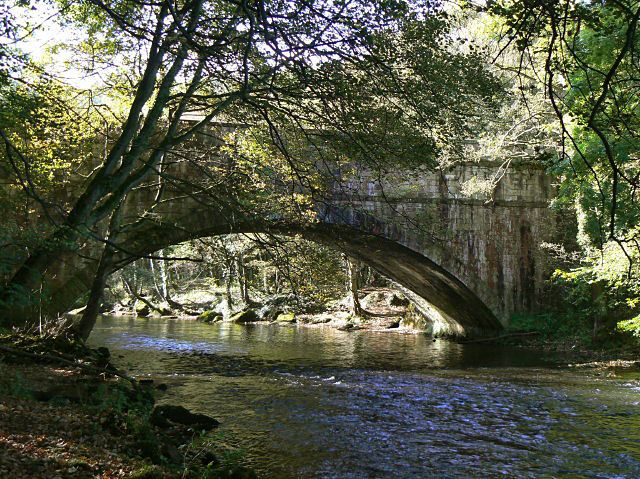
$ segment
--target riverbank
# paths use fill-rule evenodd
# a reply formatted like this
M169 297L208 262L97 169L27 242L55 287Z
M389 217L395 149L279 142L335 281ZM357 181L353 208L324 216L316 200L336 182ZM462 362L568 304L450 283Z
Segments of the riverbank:
M134 479L223 478L247 479L256 477L253 472L243 467L233 452L218 448L213 431L218 423L206 415L192 413L179 406L155 405L155 397L167 387L148 380L137 381L116 370L111 364L107 348L91 349L63 339L45 340L25 336L5 335L0 338L0 477L48 479L130 478Z
M360 289L359 298L361 309L359 314L354 314L350 298L340 298L320 304L309 299L291 294L282 294L253 300L248 304L242 305L240 300L233 302L236 306L230 311L220 292L197 291L171 301L174 307L166 303L153 304L147 299L143 302L132 302L126 305L108 305L102 309L104 314L119 316L133 316L141 318L155 317L160 318L196 320L210 324L226 321L237 323L258 323L293 324L311 327L327 327L345 331L369 330L374 331L393 331L403 333L420 333L428 330L427 322L415 309L401 291L391 287L369 287ZM80 314L84 308L80 308L70 314Z
M353 306L349 298L343 298L320 305L303 301L292 295L275 296L246 306L241 310L230 313L219 308L205 310L195 318L200 321L211 324L226 321L243 324L248 323L273 323L281 325L298 325L308 327L321 327L332 328L342 331L356 331L360 330L379 331L392 331L402 333L420 333L428 331L428 321L419 314L404 295L393 287L369 287L361 289L359 296L359 314L355 314Z

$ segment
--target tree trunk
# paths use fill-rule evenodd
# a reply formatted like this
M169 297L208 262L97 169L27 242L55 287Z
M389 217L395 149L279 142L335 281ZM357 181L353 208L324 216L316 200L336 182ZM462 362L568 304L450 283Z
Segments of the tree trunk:
M150 266L152 281L153 279L154 288L158 296L159 297L163 299L160 288L158 285L158 282L156 276L156 269L154 265L154 260L151 258L149 258L149 268Z
M101 304L104 290L111 266L115 249L112 245L117 236L120 220L120 207L112 215L109 226L109 231L106 243L91 287L89 299L84 312L80 321L75 327L77 336L84 341L87 340L95 324Z
M188 42L178 42L178 48L167 69L160 74L168 51L166 38L165 19L171 14L167 2L162 2L143 74L120 134L106 157L76 201L66 219L51 236L46 239L45 246L35 249L16 272L7 286L0 291L0 321L7 325L22 325L34 319L34 298L41 289L47 272L64 258L66 251L61 245L71 245L74 249L79 247L85 233L114 212L128 193L150 176L163 156L167 146L174 140L179 131L181 113L187 106L185 99L191 98L200 83L205 62L200 62L175 116L169 123L164 136L148 158L139 161L148 150L156 133L158 124L170 101L173 87L183 68L189 48ZM196 0L191 7L186 29L189 34L193 32L201 15L202 0ZM143 110L147 113L141 125L140 120ZM178 34L180 29L174 27L173 33Z
M596 340L601 326L601 319L605 318L607 314L607 310L605 290L605 285L603 281L598 281L591 284L590 287L591 298L593 314L593 323L592 338Z
M101 304L104 290L111 266L114 249L108 245L105 248L101 257L100 263L95 275L90 292L89 300L84 311L82 318L75 328L78 337L84 341L87 340L95 324Z
M233 301L231 290L231 286L232 280L231 276L231 272L228 268L224 275L225 293L226 300L227 306L227 310L230 314L234 306Z
M242 302L246 305L250 304L250 300L249 293L247 273L244 262L243 254L238 254L236 261L236 267L238 275L238 282L240 289L241 298Z
M168 301L167 280L166 273L166 269L164 260L158 260L158 268L155 267L154 259L149 258L149 262L152 274L153 281L156 292L159 297L164 301ZM160 250L160 255L164 257L164 250Z
M134 303L134 312L136 309L137 300L141 302L148 306L150 310L155 311L160 314L163 315L169 314L171 312L163 308L158 306L151 301L146 298L136 291L135 287L130 284L123 276L122 278L123 284L128 293L134 297L136 301Z
M274 294L279 294L281 290L281 282L280 277L279 268L276 268L275 272L274 281Z
M163 298L168 301L169 299L169 293L167 277L166 261L164 259L160 259L158 263L159 267L160 280L161 294ZM165 257L164 249L160 251L162 257Z
M269 293L269 281L268 270L265 265L263 269L262 274L262 284L263 282L262 288L264 293L267 294Z
M41 316L43 298L42 294L45 278L45 272L63 258L68 251L63 245L75 243L77 236L74 232L65 233L61 228L45 242L49 245L58 245L54 247L36 249L27 259L16 272L9 283L0 290L0 325L11 326L19 326L31 323L36 323Z
M348 286L350 298L352 314L355 316L364 316L364 311L361 306L358 296L359 284L359 264L357 261L345 256L348 281Z

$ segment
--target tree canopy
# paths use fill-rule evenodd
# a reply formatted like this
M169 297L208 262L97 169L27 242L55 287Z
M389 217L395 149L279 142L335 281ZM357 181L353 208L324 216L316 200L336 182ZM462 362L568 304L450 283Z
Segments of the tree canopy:
M13 106L0 125L5 144L3 158L12 181L38 211L36 220L49 222L37 245L31 245L21 265L11 265L0 301L9 306L25 293L39 291L43 276L65 254L76 251L87 241L105 242L105 224L132 190L141 188L154 175L161 174L160 182L181 181L163 172L169 157L196 164L204 172L201 183L189 182L188 188L228 202L243 215L259 217L267 198L276 195L270 205L312 219L313 201L331 181L337 166L358 163L382 171L402 165L435 165L437 155L468 135L483 109L490 107L499 85L485 65L481 51L460 47L464 42L454 36L448 11L440 2L372 1L249 2L196 0L183 2L106 1L57 2L45 3L37 16L21 10L19 1L11 6L12 18L21 15L29 21L7 22L15 40L3 43L3 76L5 83L3 100ZM235 157L235 166L230 171L207 161L207 154L184 155L185 145L220 123L242 126L243 134L220 134L215 143L225 155ZM21 43L49 23L51 31L63 32L60 39L51 39L48 54L35 59L32 52L20 52ZM59 175L68 175L70 183L65 194L47 197L46 181L60 186Z

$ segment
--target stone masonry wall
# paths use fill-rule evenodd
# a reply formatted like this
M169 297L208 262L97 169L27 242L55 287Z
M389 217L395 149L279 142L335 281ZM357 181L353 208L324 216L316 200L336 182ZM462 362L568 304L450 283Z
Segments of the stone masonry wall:
M513 313L535 312L541 308L544 296L545 282L552 270L541 244L552 242L557 238L556 215L548 206L555 192L551 179L540 166L532 162L511 165L498 182L492 197L479 195L465 196L462 192L462 185L473 178L488 179L502 172L498 163L485 162L460 164L446 172L400 172L396 180L391 177L382 183L365 170L357 173L358 180L347 180L341 190L350 192L336 198L336 202L347 206L345 222L358 226L361 222L378 222L372 229L425 255L459 278L486 303L505 324Z

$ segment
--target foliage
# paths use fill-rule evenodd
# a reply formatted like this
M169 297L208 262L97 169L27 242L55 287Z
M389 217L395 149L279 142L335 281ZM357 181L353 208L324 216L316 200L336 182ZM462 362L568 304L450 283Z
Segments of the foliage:
M525 64L537 72L562 129L562 155L553 170L564 178L560 194L572 198L583 220L585 246L602 247L611 240L616 241L623 252L636 247L637 226L640 216L635 193L638 186L640 145L635 132L640 121L637 105L637 81L638 65L634 58L640 39L636 32L640 8L635 0L612 2L586 2L571 0L555 2L515 2L507 0L493 3L491 9L504 20L504 37L518 46Z
M287 239L281 239L268 245L263 259L266 274L273 274L277 271L292 292L322 303L339 296L343 293L346 278L343 261L338 252L329 248L302 239L298 237Z
M71 245L63 238L46 238L55 230L77 188L78 175L89 171L96 144L95 111L85 103L81 92L45 77L34 76L37 68L28 64L21 69L21 82L11 81L0 85L0 177L3 181L0 190L0 211L3 226L0 230L0 282L4 283L27 256L27 252L36 249L47 251L68 250ZM46 292L29 290L14 284L15 293L7 303L14 304L37 302L46 297Z
M339 253L324 246L295 237L284 237L265 235L228 235L215 238L205 238L184 243L165 249L162 254L169 257L176 256L193 259L193 261L166 261L165 267L168 296L172 301L210 309L216 307L225 291L225 284L229 283L232 296L233 309L241 308L243 301L239 292L246 280L251 300L260 300L272 295L293 293L319 304L343 295L346 281L343 260ZM109 281L109 300L129 303L133 299L122 285L123 277L137 293L161 304L168 299L160 294L160 260L138 260L111 277ZM212 310L211 314L221 314Z
M628 278L628 260L616 242L611 241L601 250L591 248L591 255L582 261L580 266L565 270L556 270L550 279L550 287L549 294L556 298L550 312L536 315L518 315L513 317L510 323L510 328L516 330L539 331L543 338L558 343L570 343L593 348L608 345L613 348L623 345L632 336L640 336L637 307L640 303L640 288L635 280ZM633 265L637 268L637 262L634 256ZM639 273L634 270L633 277Z
M514 315L510 320L509 329L513 331L538 332L542 341L550 341L560 345L566 345L566 349L578 346L591 346L593 338L591 325L589 319L579 312L570 312L566 311L553 312L538 314Z
M517 316L513 318L510 327L517 330L530 330L540 332L544 338L559 342L574 341L578 344L591 347L606 344L616 347L625 342L625 336L638 335L637 307L640 302L640 290L636 281L628 279L628 261L616 242L609 242L601 252L593 249L592 254L581 266L568 270L556 270L550 281L552 294L558 299L552 312L536 315Z
M629 274L627 256L622 253L618 244L614 242L608 242L600 252L594 251L588 261L582 267L569 271L555 271L554 280L559 284L565 286L565 291L568 293L565 300L569 302L572 308L589 318L600 318L609 325L608 330L616 329L622 332L626 331L638 334L637 308L640 303L640 287L634 279L638 273L636 254L632 257L634 270L630 279Z
M17 304L12 297L33 294L65 253L102 238L104 222L130 194L137 194L159 173L157 202L166 201L165 191L181 191L212 205L222 205L231 227L240 222L261 222L289 218L314 221L316 202L326 198L336 172L355 162L382 172L403 165L435 165L435 157L466 135L478 112L490 105L498 85L484 64L482 52L458 49L460 41L452 35L448 15L438 2L357 0L353 2L263 3L199 0L175 6L172 2L96 1L69 2L58 0L45 22L74 35L62 35L32 69L29 87L38 92L44 84L55 102L32 108L31 116L42 121L3 127L12 132L11 145L5 145L5 157L30 158L13 168L13 175L25 178L32 168L38 180L24 188L25 195L36 197L47 183L59 194L60 178L80 186L55 204L57 216L49 218L41 244L33 245L20 267L7 267L13 275L0 297L5 306ZM72 72L82 78L84 99L68 111L77 118L75 128L67 129L66 112L55 108L72 103L65 95L74 88L63 80ZM75 162L86 163L85 147L104 135L100 152L92 151L90 164L97 165L85 182L76 173ZM251 126L242 133L254 142L229 139L215 130L224 124ZM167 164L188 164L203 174L188 180L166 172ZM206 131L216 139L200 150L189 142ZM21 81L10 77L8 91L19 91ZM12 95L4 94L9 105L21 105ZM34 34L22 25L20 33L27 37ZM33 135L45 137L47 141L32 142ZM139 213L149 219L154 211ZM51 109L55 118L45 117Z
M89 160L95 143L95 133L91 119L81 113L82 106L78 101L78 92L47 79L37 79L29 85L10 85L0 92L0 123L10 145L3 149L3 164L9 163L17 181L26 183L31 190L30 194L42 196L52 202L51 190L68 185L73 173L81 165Z
M640 337L640 314L630 319L618 322L617 326L617 330L621 332L631 333L635 337Z

